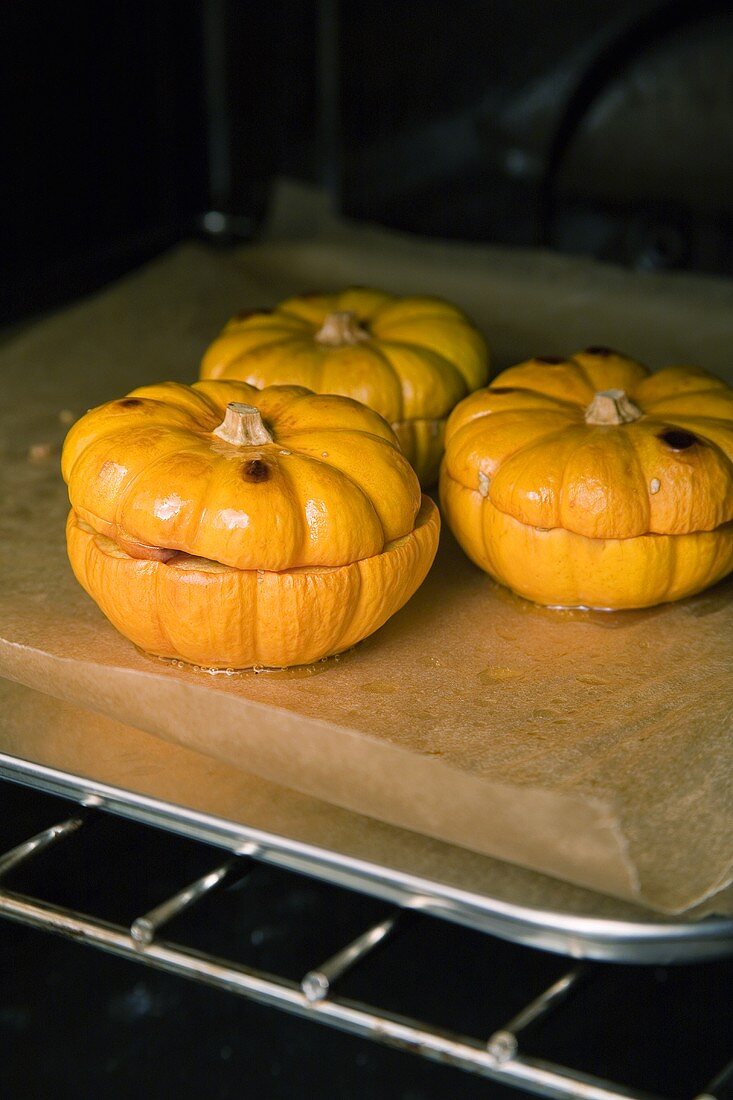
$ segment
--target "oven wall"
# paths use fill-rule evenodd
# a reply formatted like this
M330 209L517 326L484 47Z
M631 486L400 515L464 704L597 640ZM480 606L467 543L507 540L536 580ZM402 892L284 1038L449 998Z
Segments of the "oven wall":
M276 174L322 183L343 212L416 233L555 248L644 269L674 268L733 274L733 14L728 3L709 0L569 0L538 5L532 0L285 0L269 5L233 0L161 0L53 5L41 0L10 0L4 7L0 67L6 117L0 265L0 307L6 320L73 298L202 228L221 241L257 233Z

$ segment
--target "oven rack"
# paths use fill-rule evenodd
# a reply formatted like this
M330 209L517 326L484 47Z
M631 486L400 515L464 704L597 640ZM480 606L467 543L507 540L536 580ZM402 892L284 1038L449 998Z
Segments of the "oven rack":
M256 842L245 843L210 870L136 918L126 927L2 887L2 878L85 827L90 818L105 812L98 798L88 798L67 817L0 855L0 916L166 971L421 1057L467 1071L488 1080L554 1100L661 1100L645 1093L549 1061L528 1056L521 1049L522 1034L558 1010L581 982L597 979L599 967L589 962L574 965L499 1029L483 1039L452 1033L418 1020L389 1013L378 1008L337 996L338 980L389 937L410 907L398 908L326 960L316 964L299 983L163 939L160 934L166 925L205 897L256 872L263 854ZM720 1072L694 1100L723 1100L733 1082L733 1061Z

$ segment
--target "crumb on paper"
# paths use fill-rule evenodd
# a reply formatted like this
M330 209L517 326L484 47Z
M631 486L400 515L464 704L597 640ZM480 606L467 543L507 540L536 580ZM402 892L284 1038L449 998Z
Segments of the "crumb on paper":
M72 424L76 418L74 413L72 410L64 408L59 411L58 419L61 424L67 426Z
M50 457L52 452L52 444L48 442L32 444L28 451L28 459L32 462L40 462L44 461Z

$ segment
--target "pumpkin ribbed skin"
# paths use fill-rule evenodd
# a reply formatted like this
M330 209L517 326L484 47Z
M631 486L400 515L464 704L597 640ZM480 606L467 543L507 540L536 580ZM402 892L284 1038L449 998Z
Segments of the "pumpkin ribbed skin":
M387 424L367 408L347 399L315 395L300 387L275 387L263 390L238 382L199 382L190 387L172 382L137 388L125 398L94 409L72 427L64 445L62 472L69 485L70 501L77 514L99 533L186 552L241 569L281 570L309 566L338 566L381 552L386 543L411 532L421 501L420 489ZM273 437L273 442L241 449L212 435L232 401L257 407Z
M349 396L373 408L391 423L423 486L435 482L442 453L445 419L458 401L487 382L489 359L485 339L458 308L435 297L397 297L370 288L350 288L338 294L314 294L288 299L273 310L256 311L233 317L205 353L201 367L201 378L241 379L260 387L276 384L299 384L317 392Z
M441 502L445 519L470 558L493 577L532 602L556 607L582 607L613 610L647 607L689 596L722 579L733 569L733 522L711 531L671 536L643 535L627 539L590 539L560 528L544 530L520 523L474 492L454 483L444 485Z
M211 667L303 664L351 646L378 627L412 595L430 568L437 546L439 523L436 506L422 497L416 475L398 448L390 427L373 411L345 398L314 395L300 387L275 387L261 391L244 383L208 381L188 387L173 382L139 388L126 397L93 410L71 427L61 460L72 506L66 541L76 577L118 629L148 652Z
M76 578L115 627L143 650L157 656L179 659L207 668L283 667L306 664L348 649L378 629L409 600L425 578L437 550L440 522L437 507L426 497L410 534L390 542L381 553L340 567L289 570L284 572L237 570L183 554L166 563L130 557L112 541L96 534L71 511L67 527L68 552Z
M670 367L653 374L638 363L618 354L595 348L561 361L532 360L502 372L489 387L466 398L448 420L440 496L449 524L470 557L499 580L537 603L612 608L641 607L689 595L719 580L733 568L733 392L721 379L689 367ZM610 408L611 422L601 422Z

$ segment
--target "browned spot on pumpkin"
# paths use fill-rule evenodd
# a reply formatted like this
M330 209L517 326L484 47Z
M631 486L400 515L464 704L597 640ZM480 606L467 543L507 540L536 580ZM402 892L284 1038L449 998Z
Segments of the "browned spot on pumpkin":
M490 393L503 394L512 393L516 392L516 387L490 387Z
M118 405L121 407L127 408L140 406L142 403L141 399L133 398L119 400Z
M680 451L688 449L700 442L699 438L692 432L682 429L669 429L659 433L658 437L671 449L675 451Z
M243 465L242 474L244 480L253 483L260 483L268 480L270 476L270 468L262 459L251 459Z
M535 361L538 362L553 365L560 364L566 361L563 357L555 356L535 356Z
M613 349L605 346L592 346L585 349L585 353L601 357L606 357L617 354Z

